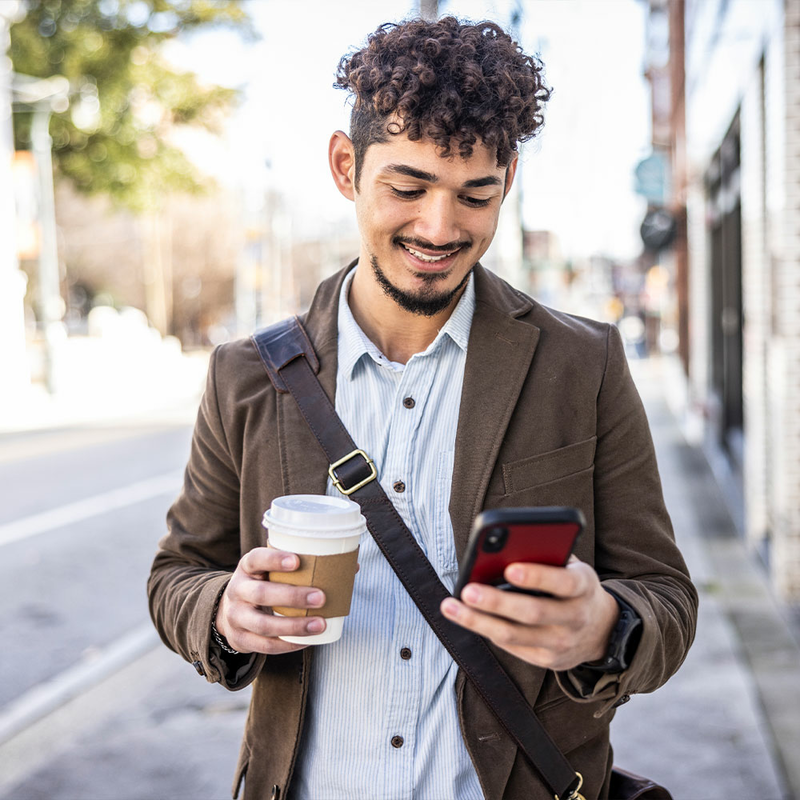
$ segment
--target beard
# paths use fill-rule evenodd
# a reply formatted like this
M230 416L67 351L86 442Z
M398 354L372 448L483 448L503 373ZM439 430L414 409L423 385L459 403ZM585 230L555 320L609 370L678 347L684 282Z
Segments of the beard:
M434 316L447 308L466 284L474 268L474 264L454 289L447 291L440 291L437 285L448 277L447 273L422 273L418 275L424 282L423 287L414 293L404 291L391 283L380 267L376 256L372 255L371 263L374 275L384 294L397 303L402 309L416 315L430 317Z

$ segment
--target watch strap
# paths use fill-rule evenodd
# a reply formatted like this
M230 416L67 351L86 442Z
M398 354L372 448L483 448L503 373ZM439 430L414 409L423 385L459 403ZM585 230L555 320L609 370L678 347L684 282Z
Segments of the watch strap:
M634 608L612 590L604 586L602 587L614 598L619 607L619 616L615 625L611 632L605 656L601 661L580 665L583 668L602 673L617 673L622 672L629 668L639 642L643 624L641 618Z

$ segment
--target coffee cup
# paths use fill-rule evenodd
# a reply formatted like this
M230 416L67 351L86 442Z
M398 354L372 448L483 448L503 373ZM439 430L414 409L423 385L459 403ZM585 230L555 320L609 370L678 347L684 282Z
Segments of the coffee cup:
M334 642L341 637L345 617L349 613L361 536L366 532L366 523L358 504L345 498L330 497L326 495L289 495L275 498L263 517L262 523L268 532L268 545L277 549L297 554L300 560L299 569L289 572L270 572L269 581L319 588L325 593L326 603L319 609L303 609L287 607L275 607L272 612L280 616L320 616L326 619L326 628L322 633L305 636L281 636L284 641L302 644L320 644Z

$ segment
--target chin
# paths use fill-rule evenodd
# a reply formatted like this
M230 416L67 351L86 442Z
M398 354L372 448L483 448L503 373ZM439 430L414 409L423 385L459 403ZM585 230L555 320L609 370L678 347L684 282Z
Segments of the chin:
M386 275L380 266L376 256L371 256L371 264L374 277L385 295L407 312L421 316L431 317L440 313L449 307L468 280L473 268L471 267L455 287L448 289L440 285L452 277L452 270L446 270L439 272L423 272L415 273L416 277L423 281L424 285L413 290L405 290L393 283Z

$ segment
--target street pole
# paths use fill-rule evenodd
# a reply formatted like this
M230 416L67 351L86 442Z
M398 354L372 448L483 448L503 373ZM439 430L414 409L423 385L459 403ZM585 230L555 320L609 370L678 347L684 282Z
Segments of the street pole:
M14 151L12 116L11 81L12 68L10 60L6 55L9 43L9 29L11 21L16 15L19 5L16 0L0 3L0 343L0 371L3 377L3 391L0 395L0 401L14 402L21 399L30 387L30 377L27 358L24 313L24 298L26 287L26 276L19 269L16 252L15 221L16 217L12 175L12 162Z
M39 185L40 220L42 235L39 263L39 299L41 323L45 344L45 376L48 393L54 394L58 388L57 365L57 351L66 336L62 321L65 308L64 300L61 294L53 179L52 142L49 132L51 106L47 102L35 105L31 133L32 149L37 169Z
M432 22L437 20L438 16L438 0L419 0L419 5L420 17L425 20Z

